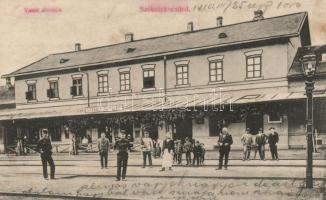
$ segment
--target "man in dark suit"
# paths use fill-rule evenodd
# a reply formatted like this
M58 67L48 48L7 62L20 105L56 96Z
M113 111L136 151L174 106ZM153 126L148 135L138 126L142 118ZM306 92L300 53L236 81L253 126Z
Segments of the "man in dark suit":
M268 141L269 145L272 158L272 160L275 160L275 158L278 162L279 158L278 157L277 144L279 141L279 136L277 132L276 132L274 127L271 127L269 128L270 132L268 139Z
M55 179L55 166L54 162L52 158L52 147L51 142L49 138L48 131L46 130L41 131L43 132L42 138L40 139L37 145L37 150L40 154L42 162L43 170L43 175L44 179L48 179L47 167L47 163L49 163L50 167L50 179Z
M227 170L228 164L229 153L231 148L232 143L233 145L233 140L231 135L228 132L226 127L225 126L222 130L222 134L221 132L218 140L219 150L219 165L217 169L215 170L219 170L222 169L223 162L223 158L225 159L224 164L224 169Z
M128 153L130 150L130 143L126 136L125 132L121 132L121 136L117 141L115 144L115 148L117 151L117 173L116 180L119 181L121 180L121 176L123 181L127 180L126 179L126 177L128 158ZM121 172L121 168L122 170L122 175Z

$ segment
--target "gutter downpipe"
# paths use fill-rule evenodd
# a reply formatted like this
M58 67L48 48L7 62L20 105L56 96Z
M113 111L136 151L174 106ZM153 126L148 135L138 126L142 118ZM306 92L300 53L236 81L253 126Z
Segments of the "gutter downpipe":
M167 79L166 81L167 73L167 69L166 71L167 66L166 61L167 61L167 57L165 56L163 57L164 61L163 59L164 63L164 102L168 101L167 100L167 94L166 96L167 92Z

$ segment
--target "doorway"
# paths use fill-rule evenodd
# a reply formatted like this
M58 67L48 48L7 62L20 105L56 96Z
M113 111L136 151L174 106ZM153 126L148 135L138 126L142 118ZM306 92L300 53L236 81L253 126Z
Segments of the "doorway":
M246 123L246 128L249 128L250 129L250 133L254 135L256 135L261 127L263 130L263 115L259 114L250 114L247 116Z
M178 119L174 125L175 125L175 130L174 139L178 139L183 140L187 137L191 139L192 137L192 120L187 118L185 119Z

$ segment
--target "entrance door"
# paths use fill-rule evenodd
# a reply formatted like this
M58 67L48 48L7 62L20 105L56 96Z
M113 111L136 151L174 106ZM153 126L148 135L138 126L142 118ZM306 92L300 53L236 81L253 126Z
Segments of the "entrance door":
M149 133L149 137L152 139L156 140L158 137L158 126L155 124L151 123L148 123L144 124L144 129L146 129Z
M263 115L257 114L251 114L247 116L246 123L246 128L249 128L250 129L250 133L255 135L256 134L257 134L260 128L263 128Z
M184 140L186 137L191 138L192 138L192 120L190 119L179 119L181 120L177 120L175 125L176 127L176 133L174 137L176 137L173 139L177 139Z

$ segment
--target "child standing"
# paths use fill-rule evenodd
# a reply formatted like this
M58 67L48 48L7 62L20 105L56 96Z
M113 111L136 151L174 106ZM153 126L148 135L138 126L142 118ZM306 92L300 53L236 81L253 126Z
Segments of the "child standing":
M194 157L193 161L193 165L195 165L195 162L197 162L197 166L199 166L201 153L202 151L201 152L201 147L199 142L198 140L195 144L193 151Z
M206 148L205 150L205 146L202 142L200 145L201 146L201 150L200 163L202 165L204 165L205 158Z
M186 155L187 165L190 165L191 163L191 156L192 148L192 144L189 139L190 138L186 138L185 141L183 148L183 152L184 151Z

